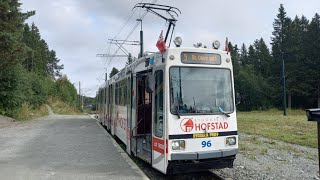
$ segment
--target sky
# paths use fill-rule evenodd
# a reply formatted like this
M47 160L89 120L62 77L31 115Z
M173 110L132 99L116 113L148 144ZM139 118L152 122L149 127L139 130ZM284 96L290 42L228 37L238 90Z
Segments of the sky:
M108 39L132 40L139 41L140 24L134 29L145 10L132 8L138 3L150 3L155 1L159 4L174 6L181 10L178 19L173 37L180 36L183 41L182 46L190 47L199 42L211 48L212 41L219 40L223 47L226 37L234 44L250 46L254 40L262 38L270 45L273 28L273 23L281 3L283 3L288 16L292 18L304 15L310 20L316 13L320 13L320 0L266 0L262 1L252 0L233 1L227 0L131 0L20 0L22 12L36 10L36 15L28 19L27 23L34 22L39 29L42 37L48 44L50 49L55 50L60 61L66 68L61 72L67 75L70 81L77 87L80 80L83 95L94 97L98 88L105 80L105 72L110 73L112 66L121 69L125 66L126 58L102 58L95 55L100 54L115 54L120 55L124 54L116 45L108 45ZM164 20L148 12L143 19L142 23L144 34L144 51L158 51L155 45L161 31L166 31L168 25ZM137 58L140 46L133 46L125 45L125 49ZM132 30L132 35L128 35Z

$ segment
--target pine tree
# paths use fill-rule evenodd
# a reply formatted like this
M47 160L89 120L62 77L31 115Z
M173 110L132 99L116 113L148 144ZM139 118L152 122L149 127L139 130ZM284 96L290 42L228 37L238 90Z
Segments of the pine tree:
M24 90L24 86L26 82L24 78L25 75L21 65L21 63L24 59L26 52L26 48L25 44L21 42L23 29L23 20L22 15L20 12L20 3L16 0L12 0L10 1L0 1L0 70L0 113L8 115L13 116L18 107L20 107L23 102L26 98L26 94Z
M312 19L309 26L308 27L306 41L307 42L305 46L306 46L307 60L308 58L307 65L308 70L309 68L308 74L306 77L307 80L309 80L312 87L311 92L313 97L317 103L316 104L319 108L320 106L320 65L319 67L320 61L320 50L319 52L320 46L320 18L319 14L315 14L315 15Z
M272 75L274 79L280 79L278 78L282 76L282 61L283 59L286 64L289 60L288 55L290 43L289 37L290 31L291 19L287 17L285 10L282 4L281 4L279 9L279 13L277 14L277 18L275 19L273 24L274 30L272 34L274 36L270 39L272 40L271 46L272 44L272 52L273 60L271 66L272 71ZM280 97L281 91L279 87L277 91ZM279 84L281 83L279 80ZM278 98L279 100L282 98Z
M23 42L25 42L28 47L28 55L24 63L24 67L29 71L35 72L41 76L51 76L52 78L59 77L61 76L60 72L64 67L65 66L59 64L60 60L56 56L56 52L53 50L49 50L49 48L46 42L41 38L39 30L34 23L33 23L30 28L28 24L25 24L24 29L23 38Z
M260 39L255 41L253 47L254 47L254 51L253 51L255 59L252 59L252 62L255 68L256 72L257 72L265 78L267 78L271 75L270 68L272 58L268 48L263 39L263 38Z
M243 43L240 50L240 60L242 65L244 66L248 64L249 64L248 59L248 52L246 47L244 43Z
M109 78L113 77L113 76L119 72L120 71L116 68L114 66L109 75Z
M308 70L305 65L306 60L304 48L304 38L306 34L306 29L308 25L308 22L305 17L300 18L296 16L292 22L290 26L290 33L288 37L289 43L286 54L287 61L286 64L286 82L288 98L288 108L291 108L292 105L297 106L303 106L302 101L297 99L300 97L307 97L310 87L305 79L306 75L308 74Z
M131 64L133 60L132 54L130 53L129 52L126 64L127 65Z
M64 70L64 65L59 65L60 59L57 58L56 53L54 50L51 50L47 52L48 59L47 64L47 74L51 76L52 77L61 77L61 74L60 72L63 68Z
M257 58L255 54L255 50L253 46L251 45L249 45L248 52L248 59L246 64L248 65L252 65L253 63Z
M21 41L23 29L23 21L22 16L19 9L21 4L16 0L12 0L10 1L0 1L0 60L1 58L0 65L0 69L2 70L12 66L16 65L21 62L24 58L26 50L26 46Z

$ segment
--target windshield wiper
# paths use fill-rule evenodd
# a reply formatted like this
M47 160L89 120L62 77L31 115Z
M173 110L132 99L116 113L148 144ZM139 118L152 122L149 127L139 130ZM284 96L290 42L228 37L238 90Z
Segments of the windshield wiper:
M187 113L183 112L181 114L181 110L177 107L176 108L176 112L179 119L181 116L187 116L185 114ZM182 111L183 111L183 110L182 109Z
M225 112L221 107L218 107L220 112L226 116L229 117L231 116Z
M179 109L177 107L176 112L179 119L180 119Z

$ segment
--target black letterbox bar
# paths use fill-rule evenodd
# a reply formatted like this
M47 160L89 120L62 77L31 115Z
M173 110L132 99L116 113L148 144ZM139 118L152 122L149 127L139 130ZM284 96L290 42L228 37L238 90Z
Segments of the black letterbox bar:
M320 108L318 109L307 109L306 112L308 119L308 121L320 121Z

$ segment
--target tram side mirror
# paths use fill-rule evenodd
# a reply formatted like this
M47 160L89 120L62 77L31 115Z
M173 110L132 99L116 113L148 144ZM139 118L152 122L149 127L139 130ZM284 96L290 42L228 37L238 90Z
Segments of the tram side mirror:
M236 93L236 105L239 105L241 102L241 97L240 93Z
M309 122L310 121L315 121L320 122L320 108L316 109L306 109L306 114Z
M145 67L148 67L150 63L150 58L146 58L145 61Z
M153 93L155 85L155 80L153 75L152 74L148 74L146 77L146 82L145 80L146 86L146 91L149 93Z

